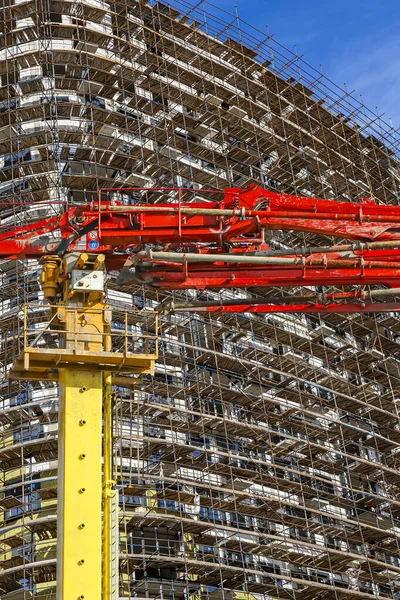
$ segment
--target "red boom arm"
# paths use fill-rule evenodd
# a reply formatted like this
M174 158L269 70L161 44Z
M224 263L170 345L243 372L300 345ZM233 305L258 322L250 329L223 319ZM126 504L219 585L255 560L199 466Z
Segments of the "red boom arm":
M159 204L141 204L127 205L100 201L90 204L70 208L62 215L17 228L0 235L0 258L37 258L43 255L78 250L105 254L108 268L121 271L122 280L142 282L160 289L278 287L385 284L393 288L400 287L400 206L380 206L369 200L355 203L316 199L272 193L256 186L245 189L226 189L221 201L181 202L181 196L189 190L178 190L178 201ZM202 307L207 310L319 312L346 310L395 310L399 305L377 303L358 290L343 296L317 297L277 307L272 303L222 305ZM271 250L265 242L265 234L268 230L309 232L342 238L351 242L319 247L303 247L289 249ZM158 191L171 194L172 190L159 189L145 192ZM113 192L128 193L127 188Z

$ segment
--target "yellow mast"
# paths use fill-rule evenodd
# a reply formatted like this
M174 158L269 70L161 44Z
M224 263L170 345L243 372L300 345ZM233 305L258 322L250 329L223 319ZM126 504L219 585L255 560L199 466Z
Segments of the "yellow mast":
M30 380L59 380L58 482L57 581L57 600L115 600L118 596L118 496L112 476L112 372L153 374L157 351L157 323L155 314L151 333L143 326L147 319L141 321L142 339L140 334L130 335L127 315L125 315L126 330L117 352L113 350L112 335L112 313L105 301L104 255L70 254L61 259L57 256L46 257L43 261L43 269L40 280L45 298L52 303L50 323L40 331L37 326L30 332L27 306L25 312L24 349L10 373L10 378ZM53 340L49 347L37 344L45 338L45 334ZM102 459L102 425L104 430Z

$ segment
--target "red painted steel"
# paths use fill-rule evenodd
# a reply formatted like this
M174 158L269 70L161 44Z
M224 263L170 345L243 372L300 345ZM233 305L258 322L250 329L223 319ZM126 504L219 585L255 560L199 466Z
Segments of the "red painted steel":
M316 313L320 314L343 313L376 313L400 311L400 303L387 302L375 303L346 303L312 304L304 302L295 304L276 304L264 305L260 304L236 305L232 305L226 306L222 303L220 307L211 307L197 308L195 312L207 312L216 313L220 312L227 313L261 313L265 314L272 313L298 313L307 314Z
M131 279L162 289L197 289L249 287L281 287L384 284L394 287L400 286L400 206L379 205L367 199L354 203L278 194L252 185L246 189L230 188L223 192L166 188L149 189L131 188L99 190L97 202L69 208L61 215L28 224L0 234L0 258L36 258L45 255L76 250L106 254L107 268L121 270L129 257L131 262L124 270ZM269 231L304 231L368 243L349 245L344 251L339 245L321 252L317 248L283 252L284 260L258 259L269 252L264 235ZM300 303L272 308L252 306L247 312L281 311L306 312L348 311L377 310L378 303L361 305L356 301L348 304L334 303L330 305ZM107 192L120 194L139 193L144 197L161 193L167 202L128 204L102 200ZM151 257L148 248L161 248L172 255L162 259ZM240 264L240 256L254 256L254 264ZM194 195L209 193L210 201L198 201ZM195 200L182 202L182 197L191 194ZM206 262L206 255L220 255L216 259ZM391 311L398 305L391 302Z

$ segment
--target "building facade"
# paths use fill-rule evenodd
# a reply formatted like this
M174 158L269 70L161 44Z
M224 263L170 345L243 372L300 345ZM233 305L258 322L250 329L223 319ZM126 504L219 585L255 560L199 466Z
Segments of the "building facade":
M145 376L134 386L114 388L114 475L119 492L119 587L115 598L218 599L286 598L299 600L400 598L400 557L399 386L400 322L397 315L198 315L192 313L164 316L161 321L160 356L154 377ZM92 201L100 188L179 186L200 190L257 183L276 191L355 201L363 196L398 205L400 178L396 134L383 120L272 39L206 2L175 0L170 4L130 0L2 0L0 19L0 220L2 229L63 211L66 206ZM56 580L57 428L57 386L49 382L25 383L6 380L6 373L21 348L22 308L27 303L36 319L46 320L47 309L38 285L39 267L34 261L1 261L0 337L2 375L0 409L0 595L2 600L55 599ZM111 280L108 297L115 310L113 327L118 331L118 311L136 306L152 308L167 295L135 286L120 288ZM275 232L269 243L276 249L304 243L324 244L322 236ZM219 298L219 292L175 292L175 298ZM222 293L224 298L278 293L256 290ZM110 193L104 197L138 201L140 193Z

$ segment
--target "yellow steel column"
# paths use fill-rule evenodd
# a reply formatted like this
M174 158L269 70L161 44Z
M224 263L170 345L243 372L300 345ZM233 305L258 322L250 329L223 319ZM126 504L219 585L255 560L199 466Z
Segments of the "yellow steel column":
M77 370L72 364L70 369L59 369L60 397L59 421L58 522L57 569L57 600L99 600L101 596L101 509L102 487L101 475L102 437L101 433L102 417L103 376L102 370L94 371Z
M144 334L144 353L136 353L130 347L127 328L125 334L125 347L123 352L112 352L112 312L104 301L104 255L95 256L67 254L62 261L58 256L47 257L43 264L41 283L45 298L56 305L52 307L50 325L35 337L36 342L44 331L59 333L59 346L48 348L40 348L27 343L27 324L25 319L24 351L12 368L14 377L35 380L56 378L58 373L60 403L59 407L58 480L57 600L118 600L118 496L112 476L112 421L111 370L122 369L131 373L153 373L157 352L157 339L153 350L149 355L150 334ZM103 393L104 397L104 478L102 482L102 423ZM102 508L104 512L104 526L102 531Z

